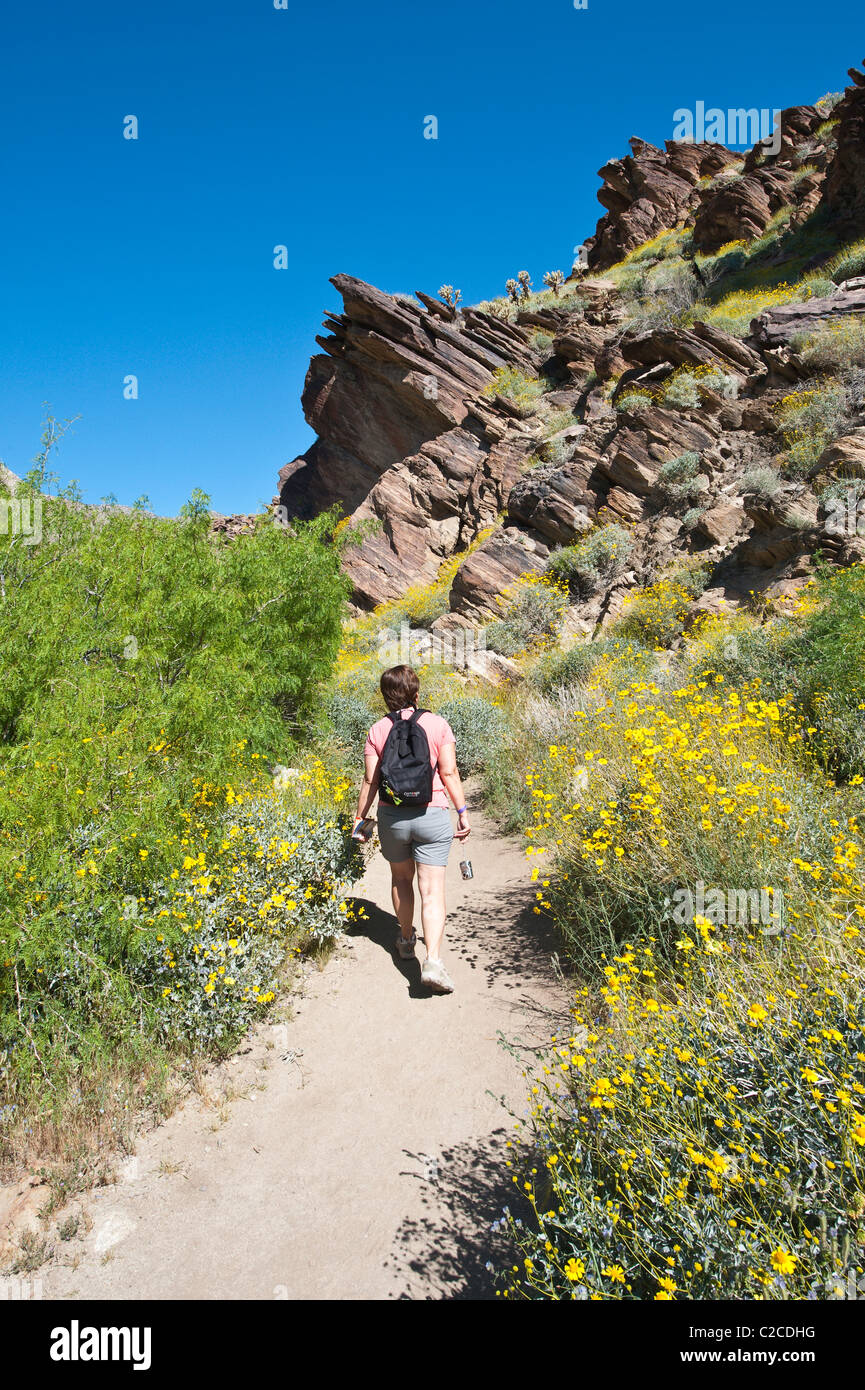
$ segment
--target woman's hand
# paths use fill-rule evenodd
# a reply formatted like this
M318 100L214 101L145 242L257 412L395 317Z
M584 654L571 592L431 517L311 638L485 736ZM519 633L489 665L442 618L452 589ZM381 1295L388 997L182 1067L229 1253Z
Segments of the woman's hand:
M467 811L464 811L458 815L457 826L454 837L461 841L466 839L471 832L471 828Z

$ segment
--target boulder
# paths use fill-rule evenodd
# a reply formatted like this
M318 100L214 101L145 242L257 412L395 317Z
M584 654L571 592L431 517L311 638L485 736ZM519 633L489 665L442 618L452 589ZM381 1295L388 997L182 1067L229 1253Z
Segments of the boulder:
M830 324L852 314L865 314L865 287L845 291L840 288L834 294L823 297L815 297L801 302L782 305L764 311L752 321L749 341L759 348L774 348L791 345L797 335L808 335L826 324Z
M326 352L312 359L303 395L304 413L319 437L306 454L281 469L280 502L286 517L310 517L338 502L355 520L378 519L383 528L346 553L345 566L353 582L355 601L366 608L401 593L411 583L432 580L442 560L469 541L504 509L507 494L534 442L529 434L509 427L507 414L481 395L498 368L508 366L534 372L527 336L514 325L473 309L451 321L409 298L388 295L353 277L339 274L331 281L344 299L344 313L327 317L328 337L318 340Z
M508 527L492 536L475 550L460 567L452 583L450 599L452 611L472 618L496 615L500 612L499 596L512 587L518 579L524 575L543 571L551 549L540 536L529 534L514 527Z
M809 475L809 482L825 482L838 477L865 478L865 428L858 428L830 443L823 451L815 467Z
M696 530L716 545L723 545L728 543L744 525L747 520L741 500L720 502L703 513L696 525Z
M526 472L512 488L508 500L507 514L509 521L535 530L552 544L567 544L591 527L596 517L599 496L589 488L589 480L597 476L598 456L589 450L578 450L573 459L564 465L539 465Z

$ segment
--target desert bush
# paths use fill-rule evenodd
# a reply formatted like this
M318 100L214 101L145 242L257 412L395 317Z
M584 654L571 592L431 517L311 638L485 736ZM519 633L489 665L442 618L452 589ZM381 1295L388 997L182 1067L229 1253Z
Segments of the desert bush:
M841 284L844 280L857 277L865 274L865 239L861 239L849 245L839 252L831 259L826 267L827 272L835 284Z
M669 647L683 632L690 605L695 594L688 576L683 572L662 579L626 599L621 616L616 625L616 633L623 638L630 638L657 648Z
M615 399L615 410L633 414L651 407L654 402L651 393L643 390L633 390L626 388L624 392Z
M813 469L826 446L843 432L850 418L848 397L841 383L830 378L816 388L791 392L779 402L776 413L779 427L785 443L785 470L791 478L803 477Z
M573 594L586 599L603 584L609 583L625 570L633 549L632 539L622 526L613 523L594 529L579 541L552 554L547 566L547 572L566 585Z
M767 465L757 468L748 470L743 474L738 483L738 490L740 494L752 492L768 500L777 494L783 485L782 480L777 472Z
M700 455L693 451L688 451L663 464L659 470L657 478L657 487L668 503L680 503L695 500L702 489L699 484Z
M865 367L865 318L850 316L832 324L827 324L817 331L794 342L794 348L800 355L807 368L816 373L845 374L849 369Z
M347 896L363 869L363 857L349 835L351 823L344 796L349 789L348 779L331 781L320 762L299 776L287 797L275 790L251 798L239 814L225 813L210 844L186 846L179 886L156 885L142 909L138 923L144 939L130 972L134 981L155 999L160 1029L173 1043L205 1052L235 1040L258 1010L275 999L288 952L321 945L339 935L351 916ZM326 795L324 808L315 810L315 782ZM302 793L313 783L309 807Z
M362 752L367 733L372 724L380 715L372 710L365 699L349 691L337 688L327 701L326 712L337 744L356 755Z
M603 641L579 641L565 652L552 652L545 654L531 674L532 683L546 694L586 682L608 649L608 644Z
M553 636L557 629L564 606L562 593L552 584L537 579L524 581L504 600L503 617L487 626L485 632L486 646L502 655L511 657Z
M544 392L544 384L536 378L529 377L517 368L502 367L496 370L491 383L483 389L482 395L489 397L499 395L510 401L516 406L521 417L526 418L534 413Z
M663 403L678 409L698 409L703 401L702 391L708 391L733 399L738 393L738 382L736 377L715 367L706 366L691 369L687 368L678 368L660 388L660 397Z
M484 695L467 695L460 698L450 699L441 705L438 712L450 725L455 735L457 762L461 775L466 776L485 768L502 747L507 731L507 723L503 710Z
M510 1297L530 1299L792 1299L842 1297L859 1276L865 1193L860 1153L865 1140L865 1113L850 1084L865 1042L865 1010L851 989L840 990L830 969L814 972L801 954L780 987L776 971L748 946L719 966L715 940L692 925L679 938L683 963L674 984L658 988L658 966L650 947L616 953L606 967L605 1018L579 1002L571 1035L549 1051L535 1081L528 1137L530 1158L518 1165L534 1213L531 1222L506 1221L522 1260L504 1283Z
M598 663L568 729L527 774L535 811L528 834L539 912L550 912L582 980L569 1037L557 1037L535 1068L524 1153L510 1164L533 1209L531 1220L503 1219L518 1257L503 1280L505 1296L522 1298L781 1299L840 1297L861 1272L865 1194L861 1156L865 1142L862 917L861 771L845 787L826 780L827 765L840 777L853 771L826 755L832 724L819 724L821 699L837 687L845 711L862 702L864 566L857 566L813 584L796 611L761 627L745 612L710 620L691 636L668 681L641 677L623 689L613 666ZM846 735L833 744L834 758L850 745Z
M795 689L796 700L805 713L811 733L810 738L817 755L833 775L844 780L865 776L865 635L862 614L865 603L865 566L858 564L834 574L825 574L815 587L814 607L804 620L801 638L791 652L797 661L799 676Z

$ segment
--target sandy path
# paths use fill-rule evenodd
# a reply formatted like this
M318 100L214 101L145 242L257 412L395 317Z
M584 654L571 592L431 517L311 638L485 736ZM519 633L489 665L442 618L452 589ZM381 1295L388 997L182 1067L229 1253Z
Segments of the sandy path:
M59 1258L41 1269L45 1298L244 1299L487 1298L493 1295L485 1263L497 1253L489 1225L513 1194L501 1155L511 1121L499 1098L525 1113L525 1088L520 1062L499 1045L498 1033L528 1045L546 1038L568 1003L551 970L552 944L532 910L533 894L520 848L476 816L470 848L476 878L463 884L455 850L448 870L449 924L443 957L457 985L453 996L430 996L420 983L420 962L399 963L390 948L397 928L390 911L388 870L377 853L358 891L371 919L347 938L323 970L310 970L291 1023L257 1028L243 1051L213 1078L246 1092L221 1113L194 1096L166 1122L143 1137L116 1184L88 1195L84 1205L93 1225L84 1236L58 1245Z

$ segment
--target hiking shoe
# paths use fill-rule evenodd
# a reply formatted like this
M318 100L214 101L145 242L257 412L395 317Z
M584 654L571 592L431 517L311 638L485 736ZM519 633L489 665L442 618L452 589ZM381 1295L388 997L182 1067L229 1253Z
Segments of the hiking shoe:
M454 991L454 984L440 961L427 959L423 964L421 974L422 982L428 985L435 993L450 993Z
M411 938L407 939L400 932L397 937L395 944L396 950L401 959L410 959L414 956L415 948L417 944L417 937L416 932L413 932Z

